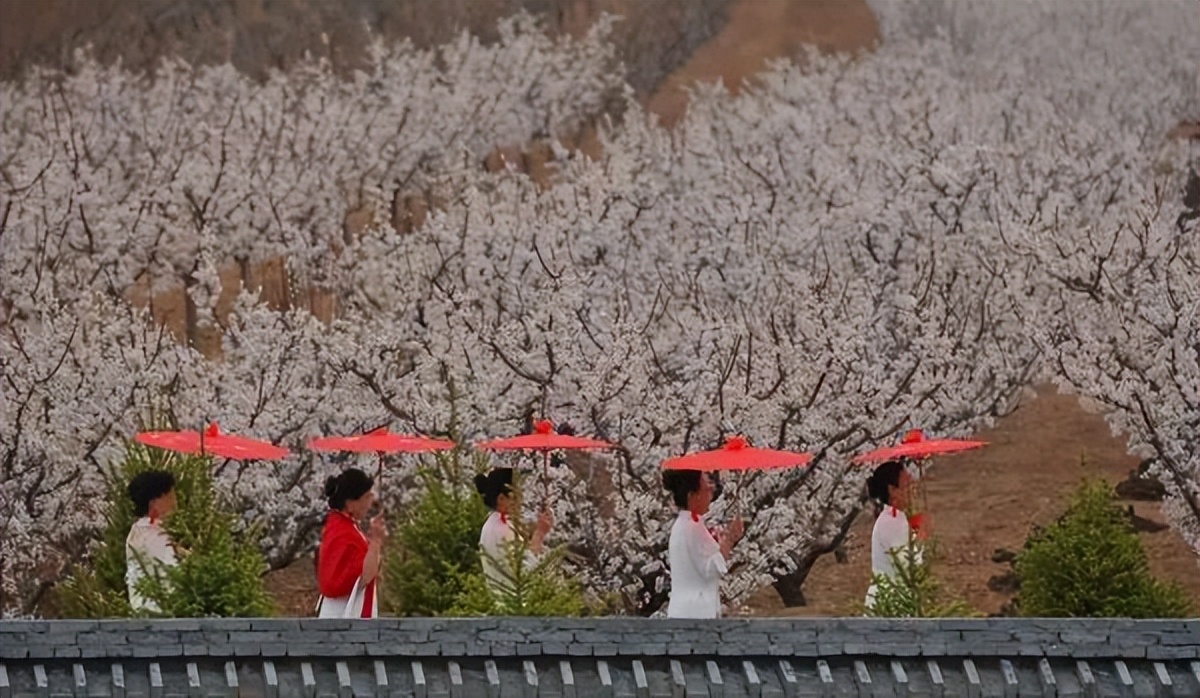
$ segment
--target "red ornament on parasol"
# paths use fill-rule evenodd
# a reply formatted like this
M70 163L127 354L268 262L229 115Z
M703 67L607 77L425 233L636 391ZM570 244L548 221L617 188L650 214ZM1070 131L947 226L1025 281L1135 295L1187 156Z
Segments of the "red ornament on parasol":
M236 460L276 460L286 457L290 452L286 449L264 441L221 433L216 422L209 425L203 432L189 431L161 431L143 432L135 435L134 440L142 444L176 452L194 455L213 455Z
M406 435L391 433L386 425L360 435L323 437L315 438L309 441L308 447L314 451L333 452L376 453L379 457L377 479L382 475L383 455L398 453L418 453L450 450L455 447L454 441L435 439L417 435Z
M854 458L852 462L856 464L881 463L899 458L922 459L937 455L947 454L980 448L988 444L982 441L943 439L926 440L921 430L915 429L905 433L899 445L877 449Z
M533 424L534 433L480 442L475 446L480 449L494 451L517 451L521 450L539 452L543 453L543 477L546 487L546 499L549 497L548 469L550 452L558 450L590 450L615 448L615 445L605 441L565 434L555 433L551 422L547 420L539 420Z

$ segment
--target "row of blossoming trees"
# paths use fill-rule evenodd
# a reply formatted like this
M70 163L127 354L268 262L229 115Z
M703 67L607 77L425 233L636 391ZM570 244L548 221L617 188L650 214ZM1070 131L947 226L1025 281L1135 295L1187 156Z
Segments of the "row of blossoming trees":
M299 447L312 434L351 432L392 419L396 427L434 433L456 428L463 439L514 432L530 414L545 414L624 445L589 478L555 472L557 536L576 550L587 589L621 595L630 611L649 613L664 602L664 555L671 516L657 478L659 460L742 431L757 443L817 453L813 468L747 479L738 498L752 515L729 588L736 602L766 583L794 602L812 561L838 543L860 505L861 475L847 466L850 454L915 425L948 436L969 433L1011 408L1024 387L1045 376L1107 405L1110 420L1167 486L1169 519L1194 547L1200 534L1197 494L1197 321L1200 275L1182 192L1190 165L1186 145L1165 136L1182 119L1196 120L1195 3L1153 4L923 4L919 13L881 5L886 42L872 55L777 65L738 97L702 87L675 131L662 130L630 99L600 28L580 41L552 41L520 19L505 25L500 43L486 47L467 39L433 52L376 46L373 69L346 82L318 63L256 84L228 68L195 69L169 62L151 79L88 63L72 76L34 72L1 87L0 218L0 566L4 612L31 612L68 563L81 559L96 529L103 470L148 412L169 412L184 426L219 417L224 427ZM311 544L326 464L303 451L281 464L222 465L218 477L251 517L265 523L271 564L286 565ZM222 269L284 258L291 284L333 297L338 312L327 324L303 308L271 309L248 291L221 312ZM517 172L482 168L490 148L572 133L605 114L601 155L592 159L556 146L549 187ZM222 341L217 359L177 342L132 298L183 284L197 323ZM416 231L393 228L395 201L416 190L435 202L431 215ZM369 220L361 234L344 225L350 214Z

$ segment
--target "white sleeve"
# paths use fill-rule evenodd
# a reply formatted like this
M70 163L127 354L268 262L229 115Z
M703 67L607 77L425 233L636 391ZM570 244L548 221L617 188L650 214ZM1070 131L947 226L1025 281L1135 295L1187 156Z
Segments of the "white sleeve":
M687 533L688 553L692 560L696 569L703 578L710 580L718 578L728 571L726 562L717 542L703 525L689 525Z
M127 541L127 547L131 549L144 558L143 563L153 561L169 566L173 566L177 564L175 552L168 535L160 527L152 525L135 525Z
M168 566L173 566L177 564L175 552L169 537L166 532L156 526L151 529L145 540L145 553L149 556Z
M878 531L881 545L884 551L895 551L896 556L903 555L910 542L910 528L904 513L900 513ZM919 547L912 559L919 564L921 558ZM886 512L880 516L892 516Z

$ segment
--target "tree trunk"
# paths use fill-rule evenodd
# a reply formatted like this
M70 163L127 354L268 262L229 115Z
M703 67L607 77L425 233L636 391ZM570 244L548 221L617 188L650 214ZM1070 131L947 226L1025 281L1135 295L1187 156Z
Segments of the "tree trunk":
M807 602L802 587L803 583L815 562L823 552L812 552L802 559L795 570L785 575L777 576L773 586L779 595L784 605L789 608L806 606Z
M773 586L787 608L806 606L807 602L802 587L815 562L822 556L840 549L864 502L860 502L858 506L854 507L843 519L835 536L824 547L816 547L799 559L796 567L792 572L776 577Z

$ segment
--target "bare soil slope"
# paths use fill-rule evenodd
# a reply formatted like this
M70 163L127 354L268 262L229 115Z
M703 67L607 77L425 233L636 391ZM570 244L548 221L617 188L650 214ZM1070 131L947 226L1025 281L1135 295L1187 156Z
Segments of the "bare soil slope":
M773 59L797 56L803 45L811 45L828 52L852 52L871 49L880 39L876 19L864 0L736 0L728 10L729 19L718 33L696 49L685 63L667 77L647 103L648 110L658 115L664 124L674 125L686 109L688 87L696 82L722 82L727 89L734 93Z
M1026 400L1015 412L977 436L991 444L983 449L940 459L927 471L927 494L932 527L941 554L934 570L947 589L983 613L997 613L1011 595L988 590L988 579L1005 573L1010 566L990 561L996 549L1019 550L1033 525L1053 522L1064 511L1068 497L1084 477L1102 477L1114 484L1138 466L1138 459L1126 453L1124 442L1112 435L1102 417L1083 408L1076 397L1058 394L1052 386L1039 389L1037 399ZM852 612L865 595L870 575L869 544L873 519L864 513L856 523L847 546L848 561L841 565L828 555L816 564L804 587L810 606L784 609L772 589L763 590L750 602L751 613L770 615L837 615ZM1169 529L1140 535L1154 573L1162 578L1175 580L1187 587L1200 605L1200 577L1197 559L1177 534ZM1139 516L1162 522L1159 504L1152 502L1128 502Z

